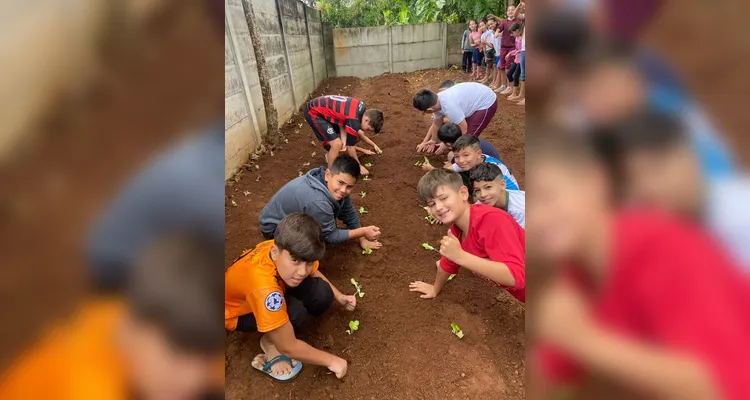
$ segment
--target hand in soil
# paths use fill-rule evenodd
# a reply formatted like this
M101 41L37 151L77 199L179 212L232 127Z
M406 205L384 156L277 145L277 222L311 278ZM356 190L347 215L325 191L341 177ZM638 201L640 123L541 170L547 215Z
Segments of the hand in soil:
M449 230L446 236L441 239L440 246L440 254L455 263L460 264L459 260L463 252L461 245L457 238L453 234L450 230Z
M378 154L382 154L382 150L376 145L374 147L376 153Z
M441 142L435 152L435 154L440 155L447 153L449 150L449 149L445 144Z
M338 303L348 311L353 311L356 307L356 296L350 295L346 295L342 294L337 300Z
M429 163L423 163L421 167L423 171L429 171L435 168Z
M410 286L410 291L424 293L420 297L424 299L431 299L437 296L434 285L430 284L420 281L410 282L409 288Z
M364 230L364 239L370 241L376 241L380 237L381 233L379 228L375 226L368 226L363 228Z
M369 171L362 165L360 165L360 174L363 175L369 175Z
M421 144L417 146L417 152L420 153L430 153L434 150L435 142L433 141L430 141L422 143Z
M334 373L337 378L339 379L343 378L346 374L348 370L348 365L347 361L339 357L332 356L334 359L328 367L329 370Z
M379 249L383 246L382 245L379 241L375 240L374 241L370 241L365 238L361 238L359 242L360 246L363 250L368 249Z

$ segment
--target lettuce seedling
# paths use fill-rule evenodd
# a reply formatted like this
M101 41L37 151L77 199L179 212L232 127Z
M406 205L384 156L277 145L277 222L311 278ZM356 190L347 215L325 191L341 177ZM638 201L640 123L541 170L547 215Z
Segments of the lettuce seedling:
M365 167L368 168L372 167L372 164L368 162L369 163L364 164Z
M361 287L360 286L354 278L352 278L350 282L355 286L356 290L355 295L358 295L360 298L364 296L365 294L365 293L361 291Z
M429 164L430 162L427 156L424 156L424 163L422 164Z
M430 215L424 218L432 225L436 223L437 221L437 220L434 216Z
M311 157L315 157L317 153L316 152L312 152L311 155Z
M458 325L454 323L451 323L451 327L453 334L454 334L460 339L461 339L465 336L464 335L462 331Z
M417 166L421 166L423 164L419 161L418 161L413 165Z
M366 192L360 192L360 195L363 199L366 195Z
M354 320L349 322L349 328L346 332L350 335L359 329L359 322L358 320Z
M447 283L447 281L451 281L456 275L457 274L450 274L446 281Z
M362 206L360 206L358 210L360 214L366 214L369 212Z
M363 255L367 255L372 254L372 249L368 248L365 248L362 252Z
M440 252L428 243L424 242L426 243L422 243L422 247L427 250L431 250L433 251Z
M370 181L371 179L370 180L369 175L366 175L363 179L363 181Z

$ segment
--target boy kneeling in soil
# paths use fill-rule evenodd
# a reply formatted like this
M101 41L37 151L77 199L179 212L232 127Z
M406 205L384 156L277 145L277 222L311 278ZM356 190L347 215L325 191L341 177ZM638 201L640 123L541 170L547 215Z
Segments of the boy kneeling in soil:
M517 181L505 164L498 159L483 153L480 142L478 137L466 134L460 137L454 144L452 148L455 159L455 162L449 166L446 164L445 168L460 172L465 184L468 188L472 186L469 176L469 171L474 167L484 162L491 163L497 165L501 170L508 189L513 190L520 190ZM429 163L424 163L422 168L429 171L435 168Z
M473 186L473 193L478 205L479 203L495 207L503 210L509 213L521 227L525 229L525 192L518 190L508 190L502 173L500 169L497 165L485 162L473 167L469 172L469 176Z
M371 132L380 133L384 120L383 111L376 109L366 109L365 103L359 99L351 97L328 95L313 99L306 104L303 112L307 122L313 130L317 139L322 143L326 151L327 165L329 169L340 153L345 151L359 163L356 150L372 156L373 152L355 146L359 139L372 146L377 154L382 152L374 142L366 136L365 132ZM360 174L368 175L369 171L360 164Z
M421 200L427 202L431 214L445 224L451 224L449 232L441 240L440 253L443 257L437 263L437 274L433 285L418 280L410 284L410 290L423 293L420 297L426 299L434 298L439 294L451 274L457 274L460 267L467 268L479 276L497 286L505 289L520 301L525 302L525 232L521 227L508 213L496 208L481 204L469 205L469 192L458 173L444 169L435 169L430 171L419 180L418 189Z
M341 378L347 373L347 363L344 359L314 348L295 337L295 330L303 324L309 315L320 316L329 310L334 300L350 312L356 308L356 296L343 295L318 269L319 261L325 253L325 244L320 226L311 216L301 213L293 213L284 218L276 228L275 239L263 242L241 255L225 272L225 327L230 330L250 332L261 332L260 346L263 352L252 361L253 367L280 381L287 381L297 376L302 367L302 362L324 366Z
M380 235L380 228L373 226L361 227L358 214L349 195L359 176L358 161L347 155L340 155L328 169L321 167L308 171L308 173L289 182L276 192L260 213L259 218L261 232L266 239L272 239L277 226L284 217L293 212L303 212L313 216L323 229L325 242L332 244L344 243L349 240L356 239L362 249L378 249L383 245L377 240ZM348 229L337 228L337 219L343 221Z

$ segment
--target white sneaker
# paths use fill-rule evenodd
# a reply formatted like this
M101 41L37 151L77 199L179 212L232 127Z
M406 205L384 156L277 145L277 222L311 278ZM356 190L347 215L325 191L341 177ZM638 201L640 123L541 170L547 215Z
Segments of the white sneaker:
M494 90L494 92L499 93L503 91L507 88L505 85L503 85L498 88Z

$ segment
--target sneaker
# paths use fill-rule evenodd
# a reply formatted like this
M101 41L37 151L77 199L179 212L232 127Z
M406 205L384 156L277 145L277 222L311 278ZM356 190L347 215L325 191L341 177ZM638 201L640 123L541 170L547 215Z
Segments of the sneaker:
M503 85L493 91L496 93L500 93L506 89L507 87L504 85Z

